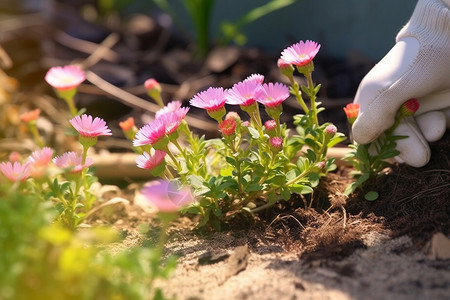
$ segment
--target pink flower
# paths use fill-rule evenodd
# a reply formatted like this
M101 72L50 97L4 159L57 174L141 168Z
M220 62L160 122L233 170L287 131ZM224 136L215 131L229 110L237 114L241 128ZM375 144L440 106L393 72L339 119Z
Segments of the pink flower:
M256 81L262 84L264 81L264 75L263 75L256 73L254 74L253 74L247 77L244 81Z
M110 129L106 126L106 122L102 119L97 117L94 119L89 115L84 114L80 116L77 116L70 120L71 125L78 131L81 136L86 137L94 137L101 136L112 135Z
M285 61L281 58L279 58L277 62L277 66L281 69L284 69L289 67L291 65Z
M53 154L53 150L49 147L45 147L40 150L34 151L28 159L28 162L33 165L43 166L47 166L50 162L52 158Z
M267 107L277 107L285 100L289 97L289 88L281 83L267 83L269 84L264 84L262 89L257 98L257 101L261 103Z
M167 152L159 150L155 150L155 152L153 156L146 152L142 152L144 153L136 158L136 163L139 168L148 169L148 170L152 170L161 165L164 161Z
M143 127L137 132L133 141L133 146L141 146L149 144L153 145L163 138L166 133L166 125L161 118L153 120Z
M188 107L181 107L182 103L179 101L173 101L169 103L166 106L155 113L155 118L158 118L166 114L171 113L175 113L180 119L184 119L189 109Z
M83 71L77 66L73 65L69 65L61 67L52 67L47 73L45 77L46 82L56 89L61 91L68 90L78 87L85 79L85 75Z
M57 166L65 170L70 173L77 173L81 171L86 168L90 167L93 163L92 159L88 157L87 157L85 162L83 165L82 160L82 156L81 156L74 152L67 152L58 157L53 158L53 163Z
M160 211L169 213L178 211L181 207L185 206L193 201L194 199L191 192L188 188L184 188L180 189L177 188L167 180L160 180L151 182L144 187L140 192Z
M26 163L22 165L21 163L17 161L13 163L8 161L9 162L4 162L0 163L0 170L6 178L12 182L21 181L25 181L30 175L31 170L30 169L30 164Z
M14 151L10 153L9 157L9 161L13 162L20 161L22 159L22 155L18 152L16 151Z
M169 112L173 112L176 111L181 108L182 103L179 101L174 101L170 102L165 106L156 112L155 117L156 118L158 118L160 116Z
M283 50L281 54L281 60L282 58L281 64L283 65L288 64L292 64L298 66L298 67L307 65L312 61L318 52L320 48L320 44L309 40L305 42L301 41Z
M195 107L201 108L213 112L221 110L224 106L226 101L224 89L220 87L218 88L211 87L204 91L198 93L190 100L190 104Z
M229 104L234 105L249 106L256 102L256 97L259 93L261 89L261 83L257 80L254 79L250 80L245 80L236 84L231 88L226 91L226 102Z
M50 147L45 147L40 150L34 151L28 159L28 163L30 164L31 168L31 176L35 178L43 176L47 167L51 161L53 155L53 151Z
M182 120L184 115L180 114L178 110L174 112L170 112L163 115L158 118L158 120L162 121L164 124L165 130L165 134L169 135L175 132L178 128L181 123Z

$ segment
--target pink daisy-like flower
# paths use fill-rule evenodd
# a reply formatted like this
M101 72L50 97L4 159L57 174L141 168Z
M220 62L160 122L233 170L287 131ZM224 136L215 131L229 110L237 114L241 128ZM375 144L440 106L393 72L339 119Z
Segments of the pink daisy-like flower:
M226 103L233 105L240 105L246 107L252 105L256 100L257 95L259 95L262 86L258 79L252 79L250 80L245 80L241 82L234 84L232 88L228 89L226 92Z
M84 164L82 164L82 156L74 152L66 152L59 156L57 156L52 160L55 165L63 169L64 169L70 173L76 173L80 172L84 169L89 167L93 164L93 160L91 158L87 157Z
M281 69L284 69L289 67L291 65L285 61L281 58L279 58L277 62L277 66Z
M176 111L181 108L182 103L180 102L182 101L171 101L165 106L156 112L155 117L156 118L157 118L167 113Z
M191 203L194 199L192 194L190 190L186 188L179 189L170 182L166 180L159 180L151 182L144 187L141 192L148 200L151 203L160 211L169 213L176 212L181 208Z
M144 153L136 158L136 163L139 168L148 169L148 170L152 170L162 164L165 158L167 152L159 150L155 150L155 152L153 156L146 152L142 152Z
M169 103L166 106L155 113L155 118L159 118L164 115L170 113L175 113L181 120L184 119L189 110L189 107L181 107L182 103L179 101L173 101Z
M13 163L8 161L9 162L4 162L0 163L0 170L7 179L12 182L21 181L25 181L30 175L31 169L30 171L30 166L28 163L22 164L18 162L17 161Z
M165 134L169 135L175 132L178 128L181 123L182 119L182 114L178 113L178 111L174 111L176 112L170 112L163 115L158 118L158 120L162 121L164 125L165 129Z
M32 153L28 159L28 161L31 165L38 166L47 166L51 161L53 154L54 150L49 147L45 147L40 150L39 150L32 152Z
M292 64L298 66L298 67L307 65L312 61L318 52L321 46L318 43L308 40L305 42L301 41L283 50L281 54L282 63L287 64Z
M89 115L84 114L80 116L77 116L70 120L71 125L78 131L81 136L86 137L90 137L105 136L112 135L110 129L106 126L106 122L102 119L97 117L94 119Z
M78 87L85 79L85 75L83 71L77 66L73 65L68 65L61 67L59 66L50 68L45 77L45 79L49 85L56 89L61 91L68 90Z
M225 96L225 92L223 88L219 87L217 88L211 87L206 90L196 94L190 101L190 104L195 107L205 109L212 112L221 110L224 106L226 102Z
M141 146L150 144L153 145L165 136L166 130L166 125L161 118L153 120L138 130L133 141L133 146Z
M279 83L269 83L263 85L262 89L258 95L256 100L262 104L267 107L277 107L285 100L289 97L289 88L283 84Z
M48 147L45 147L40 150L34 151L28 159L28 163L30 164L31 168L31 176L35 178L37 178L43 176L47 167L48 166L52 159L53 153L53 149L52 149Z
M254 74L253 74L247 77L244 81L254 81L254 80L262 84L264 81L264 75L263 75L256 73Z

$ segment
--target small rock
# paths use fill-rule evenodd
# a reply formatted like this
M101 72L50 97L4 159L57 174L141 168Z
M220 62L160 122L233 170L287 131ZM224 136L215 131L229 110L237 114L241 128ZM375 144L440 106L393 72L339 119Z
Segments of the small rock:
M428 258L435 260L441 259L442 260L450 259L450 239L442 233L438 232L433 235L430 241L427 245L426 250Z
M206 252L202 254L198 257L198 261L199 265L203 265L212 264L222 261L226 259L230 256L226 250L220 249L219 250L209 251Z
M233 276L246 269L248 261L249 255L249 251L247 243L243 246L237 247L234 251L229 258L227 265L227 271L226 269L225 275L221 283L222 284L229 278Z

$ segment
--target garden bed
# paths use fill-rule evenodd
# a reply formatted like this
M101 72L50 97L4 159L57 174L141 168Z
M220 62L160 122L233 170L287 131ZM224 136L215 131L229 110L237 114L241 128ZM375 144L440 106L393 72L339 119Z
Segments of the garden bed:
M450 292L449 241L435 234L450 235L450 137L449 133L440 141L432 144L432 159L426 167L418 168L395 164L369 187L379 193L379 198L371 202L364 200L364 195L358 191L348 197L344 195L345 188L352 180L349 174L352 168L341 161L348 140L335 151L331 148L327 157L338 157L338 169L327 174L312 195L301 196L295 195L251 216L243 212L228 220L221 231L197 230L198 216L185 214L171 225L164 255L178 254L179 262L173 276L166 280L158 280L156 285L162 288L165 295L187 300L209 299L447 299ZM105 248L112 253L126 252L135 246L149 248L157 243L157 233L160 225L156 210L138 193L143 183L154 178L135 166L136 155L131 152L131 143L124 139L118 124L129 116L135 117L139 126L151 119L158 107L146 99L143 83L149 76L161 79L164 99L183 99L185 104L198 91L212 84L229 87L253 73L266 74L266 80L286 82L276 66L277 57L256 49L221 47L214 49L204 64L193 58L192 52L175 40L151 49L149 41L161 42L161 28L155 28L141 35L125 30L121 39L114 33L105 33L101 27L93 26L101 37L92 38L96 42L87 42L86 31L75 31L82 36L77 39L55 26L55 34L47 35L48 22L37 13L23 18L21 23L13 22L12 36L5 36L6 55L0 57L6 67L8 55L15 64L9 66L8 75L17 79L22 84L20 89L3 81L1 89L14 96L10 113L4 112L6 123L19 127L18 112L26 108L41 108L43 115L38 127L58 153L79 148L74 137L68 137L64 129L66 104L50 96L54 93L43 81L45 71L51 66L69 63L81 57L89 70L86 74L89 83L80 85L77 103L91 114L106 119L115 137L110 140L100 139L92 155L104 200L113 199L117 204L105 207L98 202L83 226L110 225L121 233L121 240ZM325 110L320 116L321 122L330 121L349 137L347 121L341 108L352 100L357 84L373 63L358 57L345 61L319 56L316 66L318 76L313 79L323 84L318 100L323 102ZM220 136L217 124L211 121L203 110L191 107L187 121L195 132L210 138ZM12 139L11 126L3 131L2 154L16 151L27 153L36 149L25 130L18 130L19 135ZM291 120L300 110L298 103L292 99L285 101L282 121L292 128ZM57 17L64 16L68 7L61 5L54 12ZM67 28L73 29L82 21L74 17ZM29 49L22 55L17 55L23 47ZM15 40L14 35L23 34L22 38Z

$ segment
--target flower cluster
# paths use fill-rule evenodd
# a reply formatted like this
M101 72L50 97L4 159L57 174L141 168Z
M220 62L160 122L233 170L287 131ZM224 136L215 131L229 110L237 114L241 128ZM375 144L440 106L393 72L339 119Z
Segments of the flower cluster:
M318 124L319 103L315 102L320 86L312 82L313 60L321 46L314 42L309 41L296 44L284 50L279 60L280 70L290 81L290 86L277 82L265 82L265 77L261 74L253 74L228 88L220 87L210 87L195 94L189 101L191 106L203 109L216 121L221 138L205 141L204 137L198 137L192 133L184 119L189 110L179 101L172 101L155 113L155 119L146 124L137 131L133 131L129 120L121 125L126 136L132 141L135 151L140 153L136 162L138 167L150 170L153 175L169 179L181 186L190 185L200 200L186 208L191 212L201 214L204 218L200 225L218 227L238 213L254 212L272 205L280 199L288 200L294 193L303 195L310 194L320 178L335 167L333 160L326 156L328 148L345 139L331 123ZM298 135L289 135L287 125L280 122L280 117L283 112L283 103L293 94L305 113L297 115L294 120ZM161 93L161 86L153 78L145 83L149 96L159 103L163 103L162 99L157 100ZM295 69L306 77L308 85L300 87L293 77ZM238 111L227 111L228 107L239 107L243 114ZM306 95L310 102L308 107L301 94ZM263 107L266 113L263 118L259 109ZM256 208L256 201L264 203Z

